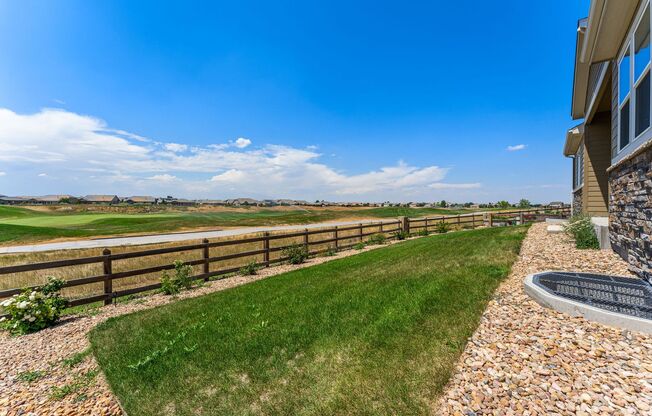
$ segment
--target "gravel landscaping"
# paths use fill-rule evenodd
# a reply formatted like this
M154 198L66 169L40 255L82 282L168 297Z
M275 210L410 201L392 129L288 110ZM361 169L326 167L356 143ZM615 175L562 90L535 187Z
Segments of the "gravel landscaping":
M605 273L628 276L627 264L610 251L579 250L562 234L547 234L545 224L534 224L523 243L521 253L508 279L503 282L483 315L481 322L460 359L457 370L446 389L437 414L448 415L555 415L646 415L652 413L652 336L609 327L579 318L574 318L540 306L523 292L523 279L527 274L548 270L560 270Z
M184 292L174 298L160 294L148 296L128 302L93 310L86 314L66 317L57 326L36 333L18 337L11 337L5 332L0 332L0 416L11 415L121 415L122 411L99 370L96 361L89 352L88 332L99 323L111 317L162 305L178 299L200 296L205 294L230 288L300 268L307 267L381 247L373 246L360 250L339 251L335 256L311 258L303 264L295 266L285 264L269 268L260 269L255 276L236 276L207 283L202 287Z

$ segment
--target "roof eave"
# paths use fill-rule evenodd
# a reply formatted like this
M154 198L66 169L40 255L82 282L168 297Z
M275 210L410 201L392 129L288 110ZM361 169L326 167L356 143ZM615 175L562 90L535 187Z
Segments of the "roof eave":
M617 56L618 51L629 28L631 22L639 5L640 0L592 0L590 8L587 27L586 34L581 46L578 50L580 61L588 65L613 59Z
M567 131L563 154L567 157L572 156L576 154L578 150L583 137L584 131L584 122Z
M589 70L590 65L586 63L581 62L580 57L580 49L585 37L585 29L583 26L584 18L578 24L576 43L576 50L574 68L573 87L571 113L571 117L575 120L585 117L585 110L588 86Z

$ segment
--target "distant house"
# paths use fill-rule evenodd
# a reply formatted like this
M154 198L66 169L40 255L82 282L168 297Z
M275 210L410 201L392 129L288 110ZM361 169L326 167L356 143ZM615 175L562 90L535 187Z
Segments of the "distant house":
M87 195L82 198L82 201L87 203L94 204L117 204L120 202L120 198L116 195Z
M157 202L157 198L150 196L131 196L123 198L122 198L121 202L131 204L154 204Z
M250 198L237 198L233 199L226 200L229 205L240 206L255 206L259 205L260 201Z
M197 202L202 205L217 206L222 206L226 205L226 201L224 200L198 200Z
M553 209L563 208L565 207L565 203L564 202L556 201L552 201L554 202L550 202L548 205L549 208L555 208Z
M277 204L284 206L289 206L294 204L294 201L290 199L280 199L276 200Z
M652 250L650 244L652 229L652 138L650 35L652 31L650 0L628 1L591 0L588 17L579 21L577 25L571 109L572 119L582 121L567 131L563 154L572 159L572 211L592 216L597 227L608 227L608 235L611 248L630 264L631 271L652 282Z
M75 203L79 202L79 198L71 195L65 194L59 195L48 195L33 197L36 204L43 205L53 205L58 204L63 202L70 203Z
M33 204L36 202L34 198L28 197L13 197L3 196L5 197L0 197L0 204L5 205L28 205Z
M197 205L196 201L181 198L178 198L170 200L166 203L177 206L192 206Z

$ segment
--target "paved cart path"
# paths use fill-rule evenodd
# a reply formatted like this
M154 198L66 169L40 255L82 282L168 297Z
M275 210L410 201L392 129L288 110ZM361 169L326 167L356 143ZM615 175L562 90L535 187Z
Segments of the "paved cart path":
M233 236L268 231L280 231L295 230L352 225L361 223L393 223L397 220L365 220L361 221L348 221L280 226L249 227L221 230L190 232L183 232L136 236L89 239L27 245L0 247L0 254L35 252L40 252L58 250L100 248L120 246L141 245L184 241L201 239Z

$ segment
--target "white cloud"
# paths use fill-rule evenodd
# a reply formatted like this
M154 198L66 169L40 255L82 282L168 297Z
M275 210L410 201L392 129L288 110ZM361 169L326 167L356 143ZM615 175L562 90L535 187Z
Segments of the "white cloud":
M5 176L6 174L6 172L2 171L0 171L0 176Z
M40 173L36 176L41 177L46 177L49 176L45 173Z
M244 138L241 137L236 140L234 145L238 148L242 148L241 149L248 147L252 142L250 139Z
M213 176L210 180L213 182L236 183L241 181L245 179L245 174L243 171L235 169L229 169L223 173Z
M188 146L183 144L173 143L166 143L168 144L164 144L164 148L169 151L177 153L178 152L183 152L187 150Z
M14 166L37 174L44 171L57 172L62 187L83 193L112 192L124 194L164 193L194 197L217 197L238 196L376 200L404 200L407 195L425 200L434 195L432 190L476 189L480 184L451 184L442 182L450 169L437 166L418 167L402 162L364 172L350 173L333 168L320 160L322 156L315 147L297 148L270 144L251 149L251 140L243 138L236 140L190 147L184 144L155 141L133 133L109 128L103 120L62 110L46 109L34 114L22 115L7 109L0 109L0 163L10 167ZM226 195L226 190L233 190L233 194Z
M524 144L520 144L516 145L512 145L508 146L506 150L511 152L516 151L524 150L526 147L526 145Z
M434 183L428 186L433 189L476 189L481 188L481 183L444 183L438 182L440 183Z
M145 179L162 182L171 182L178 179L176 176L168 174L157 174L159 175L154 175L147 178Z

